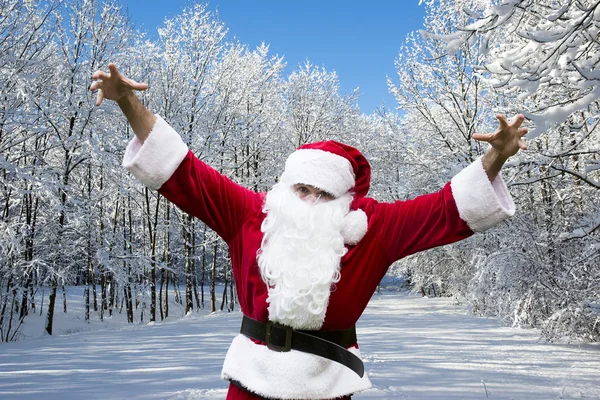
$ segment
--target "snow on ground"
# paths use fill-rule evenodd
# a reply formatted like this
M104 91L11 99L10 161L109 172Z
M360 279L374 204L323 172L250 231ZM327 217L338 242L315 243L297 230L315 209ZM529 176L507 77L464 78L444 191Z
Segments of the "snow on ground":
M450 299L428 298L395 292L384 292L373 298L358 325L358 333L367 372L373 384L372 389L356 395L354 399L548 399L600 399L600 345L562 345L541 343L538 331L506 328L494 320L468 316L463 307L454 305ZM0 343L0 399L163 399L176 400L225 398L227 383L220 379L221 364L230 341L239 329L241 313L192 314L182 318L151 324L126 324L122 315L85 324L81 312L71 299L72 312L63 315L57 302L57 327L64 327L53 337L32 338L32 333L42 329L42 320L28 323L23 331L30 337L18 343ZM181 315L181 309L171 308L172 315ZM80 293L72 297L81 299Z

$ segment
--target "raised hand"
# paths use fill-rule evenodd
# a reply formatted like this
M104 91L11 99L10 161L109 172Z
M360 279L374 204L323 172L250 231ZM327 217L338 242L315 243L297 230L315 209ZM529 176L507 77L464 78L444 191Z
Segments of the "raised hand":
M140 83L128 78L119 72L115 64L111 63L108 65L109 73L98 70L91 76L95 81L90 85L89 90L93 91L97 90L96 106L100 106L104 98L112 100L118 101L124 97L130 92L134 90L146 90L149 86L144 83Z
M495 116L499 121L500 124L498 129L494 133L484 134L473 134L472 138L479 141L483 141L489 143L500 155L506 159L515 154L521 149L526 150L527 146L522 137L528 132L528 129L524 127L520 127L525 118L521 113L517 115L512 122L509 122L504 115L499 114Z
M97 90L96 106L99 106L105 98L116 101L122 111L127 118L132 128L140 143L144 143L151 131L156 121L156 116L145 107L135 94L133 90L146 90L149 86L143 83L139 83L122 75L113 63L108 64L109 72L97 71L91 76L95 81L90 85L89 90L93 91Z

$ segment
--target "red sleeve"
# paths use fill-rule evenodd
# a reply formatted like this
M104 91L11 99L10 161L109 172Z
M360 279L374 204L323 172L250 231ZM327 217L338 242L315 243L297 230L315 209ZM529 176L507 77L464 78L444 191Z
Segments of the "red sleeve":
M198 218L204 222L228 243L235 237L250 212L260 206L261 198L259 194L241 186L195 157L196 156L189 150L186 156L171 177L159 188L159 193L187 213Z
M460 217L449 183L443 189L436 193L424 195L408 201L398 201L394 203L380 203L376 205L377 220L381 220L380 239L384 244L384 248L388 250L388 256L390 263L417 252L458 241L470 236L474 233Z

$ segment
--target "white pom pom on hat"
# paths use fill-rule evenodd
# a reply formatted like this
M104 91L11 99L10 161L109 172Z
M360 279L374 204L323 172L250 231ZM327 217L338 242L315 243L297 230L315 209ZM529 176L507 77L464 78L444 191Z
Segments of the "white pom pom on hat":
M370 165L362 153L354 147L332 140L306 144L301 146L289 156L285 164L285 170L281 177L281 182L285 182L291 185L296 184L304 184L313 186L339 197L352 190L355 199L363 197L368 193L370 182ZM357 244L367 232L367 216L362 210L355 210L348 213L345 219L345 226L342 231L346 244L353 245Z

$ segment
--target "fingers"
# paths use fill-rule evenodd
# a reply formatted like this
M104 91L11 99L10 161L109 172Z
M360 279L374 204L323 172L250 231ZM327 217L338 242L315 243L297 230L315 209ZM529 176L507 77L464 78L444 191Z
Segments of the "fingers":
M92 78L93 79L101 81L106 81L110 79L112 75L112 77L116 77L119 73L116 67L112 62L108 66L110 73L107 73L101 70L97 70L97 71L93 73ZM93 83L90 87L90 90L95 90L97 89L92 89Z
M99 89L102 82L103 81L95 81L89 86L89 90L91 91L95 91Z
M103 84L103 80L108 80L110 76L106 73L102 71L98 70L92 75L92 79L96 79L90 84L89 89L90 91L94 91L98 90L96 102L96 106L98 106L102 103L103 97L101 87L102 82Z
M497 114L496 117L499 120L500 124L500 128L503 129L510 127L519 128L525 119L525 116L522 114L517 114L510 124L505 115L501 114Z
M121 75L114 63L109 63L108 66L109 73L99 70L93 73L92 78L94 80L89 87L90 92L98 90L95 103L97 107L103 102L106 93L106 99L115 100L121 97L124 92L131 89L134 90L144 90L148 89L148 84L144 83L139 83Z
M498 120L500 124L500 128L503 129L507 128L509 125L505 115L501 114L497 114L496 117Z
M527 145L523 139L520 139L518 142L519 148L523 150L527 150Z
M101 88L100 90L98 90L95 106L100 106L103 100L103 96Z
M95 74L92 75L92 79L103 80L107 80L110 78L110 74L100 70L97 71L93 73Z
M528 128L520 128L518 132L520 137L521 137L525 136L528 132Z
M512 126L518 129L523 122L525 118L523 114L518 114L511 125Z
M135 90L146 90L148 87L149 86L145 83L139 83L131 79L127 78L125 78L124 81L129 87Z
M494 136L494 134L485 134L475 133L472 135L472 139L479 141L489 142L493 140Z
M108 68L111 74L115 75L119 75L120 74L115 64L113 63L109 63L108 66Z
M131 87L136 90L144 90L148 89L148 84L144 83L140 83L133 81L131 81Z

